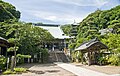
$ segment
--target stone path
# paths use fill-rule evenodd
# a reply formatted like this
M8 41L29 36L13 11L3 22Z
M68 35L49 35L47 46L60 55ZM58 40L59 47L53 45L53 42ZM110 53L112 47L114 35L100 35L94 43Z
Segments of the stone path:
M76 75L66 70L61 68L55 64L38 64L40 65L35 65L28 69L30 70L43 71L45 73L39 75L42 76L76 76Z
M115 74L117 75L113 74L115 75L110 75L96 71L95 71L81 67L79 65L79 67L73 64L69 63L58 63L58 62L54 64L25 64L18 67L24 67L29 69L31 71L27 73L26 73L11 75L1 75L4 76L120 76L120 74Z
M61 68L55 64L25 64L18 67L23 67L28 68L31 72L19 74L9 75L0 75L3 76L76 76L76 75L66 70Z
M73 64L78 67L80 67L91 70L96 71L110 75L114 75L117 74L115 75L120 74L120 66L116 66L104 65L106 66L102 65L104 66L95 65L87 66L89 65L84 65L80 63L70 63Z
M120 76L120 74L112 75L110 75L102 73L95 71L87 69L80 67L78 67L72 64L66 63L54 63L56 64L60 67L73 73L78 76ZM104 69L103 68L103 70L104 70Z

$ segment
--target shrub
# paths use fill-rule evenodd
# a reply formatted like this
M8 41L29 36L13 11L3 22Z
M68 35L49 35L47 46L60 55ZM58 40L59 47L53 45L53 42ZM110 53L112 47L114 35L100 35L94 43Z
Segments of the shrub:
M3 72L4 75L13 74L26 72L28 70L25 68L14 68L14 71L11 71L10 69Z
M48 49L41 49L42 55L42 62L45 63L47 62L48 58Z
M24 58L31 58L31 55L25 55L17 54L17 57Z
M4 56L0 55L0 69L3 69L1 70L5 69L5 65L7 60Z
M73 51L71 56L72 58L73 63L75 60L75 62L80 62L82 57L82 53L78 51L74 52L76 51ZM76 60L77 60L78 61L76 61Z
M103 56L98 59L100 65L105 64L106 64L107 60L105 59L107 58Z
M31 55L27 55L17 54L17 57L18 61L16 61L20 64L24 63L24 58L31 58Z
M22 72L26 72L28 70L25 68L14 68L14 71L17 72L21 73Z
M115 54L111 56L108 60L108 62L112 63L110 64L112 65L116 65L116 66L120 65L120 54Z
M7 70L3 72L4 75L11 74L16 74L15 70L14 72L10 70Z

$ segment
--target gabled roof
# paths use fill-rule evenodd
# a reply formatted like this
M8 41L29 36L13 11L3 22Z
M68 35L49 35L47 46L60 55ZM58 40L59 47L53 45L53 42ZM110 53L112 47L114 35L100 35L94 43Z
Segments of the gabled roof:
M87 42L82 44L77 48L75 49L76 51L79 50L85 50L89 48L93 47L97 48L95 47L102 49L108 49L108 47L97 39L96 37L95 39L93 39Z
M2 40L6 42L8 42L5 38L1 37L0 36L0 40Z
M5 47L10 47L14 46L14 44L9 42L8 40L2 37L0 37L0 46Z
M9 45L8 41L4 38L2 37L0 37L0 47L8 47Z
M70 38L69 36L64 36L64 34L61 28L60 29L60 25L56 25L48 24L38 24L40 25L35 25L42 28L49 31L47 32L51 32L50 33L53 37L57 39L61 39Z

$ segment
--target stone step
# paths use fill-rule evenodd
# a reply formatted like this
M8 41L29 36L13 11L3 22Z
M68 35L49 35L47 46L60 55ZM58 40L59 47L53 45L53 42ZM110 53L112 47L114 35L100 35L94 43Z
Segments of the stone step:
M48 62L69 62L69 61L68 57L63 53L65 52L61 52L56 51L52 52L49 52L49 55Z

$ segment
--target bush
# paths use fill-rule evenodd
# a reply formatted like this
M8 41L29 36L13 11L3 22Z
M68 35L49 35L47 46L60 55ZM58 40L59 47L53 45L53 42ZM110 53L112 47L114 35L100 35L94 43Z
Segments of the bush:
M110 64L112 65L116 65L116 66L120 65L120 54L115 54L111 56L108 60L108 62L112 63Z
M10 69L3 72L4 75L13 74L20 73L27 72L27 69L25 68L14 68L14 71L11 71Z
M0 69L3 69L1 70L5 69L5 65L7 60L4 56L0 55Z
M76 51L73 51L71 57L72 55L72 61L74 62L81 62L82 60L81 61L82 55L82 53L78 51L74 52ZM78 61L76 61L76 60L77 60Z
M24 63L24 58L31 58L31 55L27 55L17 54L17 59L18 59L17 63L20 64Z
M16 74L15 70L14 72L10 70L7 70L3 72L4 75L11 74Z
M24 58L31 58L31 55L25 55L17 54L17 57Z
M28 70L25 68L14 68L14 71L16 72L23 73L21 72L26 72Z
M48 59L48 54L49 56L48 51L48 49L41 49L42 55L42 62L45 63L46 63Z
M74 52L72 50L71 54L72 62L75 62L76 56Z
M103 56L98 59L100 65L106 64L106 61L107 63L106 57Z

